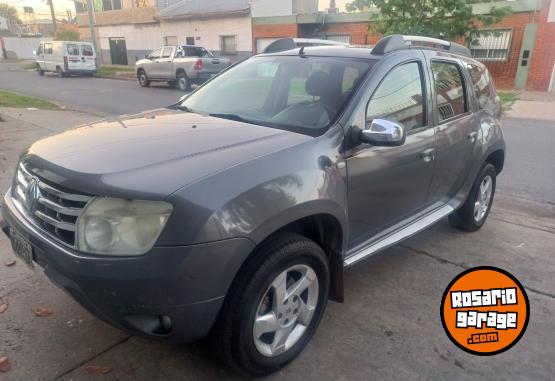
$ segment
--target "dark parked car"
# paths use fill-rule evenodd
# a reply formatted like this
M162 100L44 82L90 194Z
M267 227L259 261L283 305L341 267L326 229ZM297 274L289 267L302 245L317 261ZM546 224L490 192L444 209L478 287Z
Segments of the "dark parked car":
M486 67L470 58L467 48L440 40L394 35L384 38L372 49L337 46L306 47L256 56L237 64L185 97L175 106L85 126L36 142L22 155L10 190L5 197L3 230L10 236L15 253L28 263L43 268L48 277L98 317L133 334L186 342L210 335L219 354L236 369L258 376L275 371L295 358L312 338L329 299L343 302L343 270L447 217L453 226L470 232L482 227L492 206L497 176L503 168L505 147L500 124L500 102Z

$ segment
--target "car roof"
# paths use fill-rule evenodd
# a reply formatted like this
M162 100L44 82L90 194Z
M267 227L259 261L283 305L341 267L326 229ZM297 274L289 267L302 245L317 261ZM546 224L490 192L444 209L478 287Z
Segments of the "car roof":
M295 56L302 55L309 56L332 57L375 59L380 59L381 56L372 55L372 49L370 48L353 46L333 45L325 45L321 46L309 46L271 53L262 53L257 56Z

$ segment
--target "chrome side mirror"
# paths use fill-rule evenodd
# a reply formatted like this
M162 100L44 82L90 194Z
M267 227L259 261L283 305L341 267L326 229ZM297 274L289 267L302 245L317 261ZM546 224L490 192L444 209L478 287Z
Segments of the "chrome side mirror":
M361 131L361 141L377 146L399 146L404 144L406 139L404 127L397 123L383 119L373 119L367 128Z

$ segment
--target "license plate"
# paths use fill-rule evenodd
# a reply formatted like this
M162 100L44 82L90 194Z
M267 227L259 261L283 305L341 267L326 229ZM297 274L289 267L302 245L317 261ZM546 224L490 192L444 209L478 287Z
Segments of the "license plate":
M19 257L24 263L33 268L33 250L31 244L23 237L16 231L12 228L10 228L10 236L12 248L17 257Z

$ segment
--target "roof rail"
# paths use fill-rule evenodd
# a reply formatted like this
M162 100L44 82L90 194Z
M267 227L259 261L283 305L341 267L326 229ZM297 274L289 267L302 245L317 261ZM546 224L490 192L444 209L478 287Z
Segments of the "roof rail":
M327 46L332 45L349 46L349 44L330 40L315 39L305 38L282 38L273 42L264 49L262 53L272 53L289 50L305 46Z
M390 52L415 47L442 49L451 53L471 57L471 51L466 47L460 44L455 43L439 39L421 36L413 36L396 34L387 36L381 39L372 50L372 54L377 55L383 55Z

